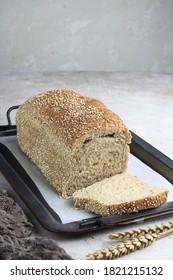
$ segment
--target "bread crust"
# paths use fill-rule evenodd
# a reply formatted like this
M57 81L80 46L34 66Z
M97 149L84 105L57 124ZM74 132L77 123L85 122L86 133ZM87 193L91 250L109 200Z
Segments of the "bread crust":
M41 120L49 124L49 126L67 145L71 146L87 139L92 138L96 136L102 135L103 136L108 134L108 133L112 134L118 131L126 139L126 143L130 144L131 139L131 135L128 129L124 124L120 117L107 108L103 103L95 99L83 96L71 90L65 89L58 89L45 92L30 98L20 107L17 114L25 114L26 112L30 113Z

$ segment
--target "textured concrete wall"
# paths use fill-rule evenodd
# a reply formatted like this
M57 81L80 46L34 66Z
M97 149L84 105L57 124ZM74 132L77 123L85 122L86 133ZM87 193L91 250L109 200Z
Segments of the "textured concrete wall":
M173 71L173 0L59 0L0 0L0 70L35 71L81 70L130 71L144 71L169 73Z

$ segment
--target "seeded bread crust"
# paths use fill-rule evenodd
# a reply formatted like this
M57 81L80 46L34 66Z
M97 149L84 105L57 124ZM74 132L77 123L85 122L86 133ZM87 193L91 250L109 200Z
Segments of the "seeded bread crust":
M110 134L119 131L125 137L128 144L130 143L131 139L131 135L128 129L124 124L118 115L117 115L110 110L101 102L95 99L83 96L71 90L61 89L44 92L36 96L34 96L29 99L22 105L18 111L18 115L23 113L23 118L25 113L30 111L32 115L33 115L48 124L51 129L68 145L70 146L74 145L80 141L85 141L85 137L86 138L102 135L110 133Z
M124 172L127 167L129 151L129 146L131 139L131 135L128 129L117 115L111 111L101 102L92 98L85 97L71 90L61 89L45 92L30 98L18 108L16 116L17 134L19 145L25 154L36 163L53 187L58 191L59 195L65 198L70 198L72 194L76 189L80 189L114 174Z
M131 213L146 209L155 208L159 206L167 201L168 194L168 190L165 188L158 188L146 183L136 176L133 175L126 172L115 175L113 177L105 179L90 186L82 190L78 190L73 194L74 204L75 208L83 209L104 216L127 213Z

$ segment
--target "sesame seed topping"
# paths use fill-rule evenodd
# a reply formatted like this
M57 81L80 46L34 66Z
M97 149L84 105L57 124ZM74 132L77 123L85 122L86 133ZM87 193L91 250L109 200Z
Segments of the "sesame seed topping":
M28 103L32 105L32 113L34 109L34 111L41 120L43 116L47 121L47 123L51 125L53 130L57 132L62 139L66 139L67 143L72 144L79 138L83 136L88 134L89 131L96 133L101 129L105 129L105 126L115 131L119 130L121 128L126 129L124 125L118 116L109 110L99 101L89 97L85 97L71 90L63 89L58 89L44 92L36 96L32 97L26 102L26 107ZM123 132L121 138L123 142ZM130 134L128 131L129 135L129 142L130 140ZM126 133L127 136L127 130Z

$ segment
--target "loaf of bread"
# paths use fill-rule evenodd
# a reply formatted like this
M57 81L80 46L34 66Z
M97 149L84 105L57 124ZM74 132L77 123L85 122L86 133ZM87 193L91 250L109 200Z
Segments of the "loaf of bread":
M70 90L60 89L45 92L30 98L18 108L16 115L17 135L19 145L25 154L37 165L53 187L57 190L60 196L64 198L70 198L75 191L88 186L103 179L125 171L127 167L129 151L129 144L131 140L131 135L128 129L117 115L111 111L101 102L92 98L82 96Z
M166 202L168 193L168 189L164 188L155 187L145 182L136 176L126 172L115 175L109 178L104 179L84 189L76 191L73 195L74 203L75 207L87 210L103 216L118 214L127 213L138 212L136 211L157 207Z

